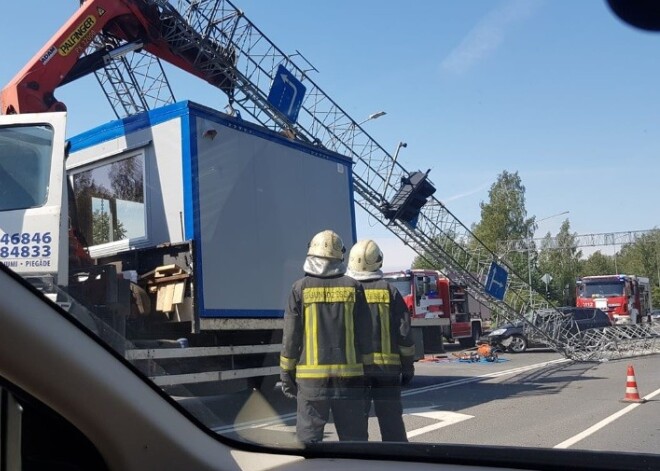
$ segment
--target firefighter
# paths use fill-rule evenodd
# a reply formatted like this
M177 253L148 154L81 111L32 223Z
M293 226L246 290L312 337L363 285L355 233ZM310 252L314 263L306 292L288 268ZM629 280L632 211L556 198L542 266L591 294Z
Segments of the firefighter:
M339 440L368 441L367 426L368 417L364 416L365 382L364 369L373 364L373 351L370 339L371 317L362 286L355 280L345 275L346 268L344 262L345 247L340 237L332 230L325 230L315 235L309 244L307 255L303 268L305 276L294 283L289 298L284 317L283 343L280 360L282 391L288 397L297 399L297 416L296 433L299 440L304 443L322 441L325 427L331 410Z
M350 251L347 274L362 283L371 312L372 322L372 340L374 352L374 368L368 378L367 399L365 403L365 414L368 418L372 400L383 441L407 442L407 438L402 416L401 385L407 385L414 377L414 343L410 327L410 314L401 295L396 288L383 279L382 267L383 255L377 244L371 240L363 240L356 243Z

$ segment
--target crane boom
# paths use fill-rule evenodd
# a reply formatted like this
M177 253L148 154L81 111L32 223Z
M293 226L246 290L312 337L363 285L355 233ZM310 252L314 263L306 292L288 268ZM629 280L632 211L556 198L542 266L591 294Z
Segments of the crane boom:
M112 22L105 21L105 33L128 43L141 41L145 50L215 85L227 94L231 106L239 106L257 122L268 128L351 157L354 163L353 171L355 202L418 254L444 271L454 281L467 285L475 299L509 320L522 319L525 312L554 306L540 293L529 296L529 284L484 244L441 202L431 195L421 207L414 223L394 217L383 208L384 196L397 192L396 182L405 182L412 174L399 163L309 77L304 65L299 65L296 57L285 54L253 24L228 0L151 0L135 1L121 0L116 9L133 17L117 15ZM573 336L560 311L555 309L554 314L545 317L548 325L533 326L549 345L566 356L578 360L627 357L660 352L660 332L653 325L636 325L583 336ZM294 114L269 100L269 94L283 67L292 79L305 86L299 90L299 111ZM44 47L41 54L70 36L97 4L98 0L89 0L83 3L84 14L80 12L61 29L57 40ZM17 88L26 86L20 73L18 82L14 81L2 95L3 111L23 112L23 96L14 97ZM494 266L507 275L504 279L506 296L494 296L486 285ZM44 99L51 90L36 92L23 90L27 106L54 106L52 101ZM43 75L48 75L37 57L30 65ZM100 33L100 20L92 31Z
M102 68L115 58L125 55L125 50L143 50L210 83L231 95L233 91L233 80L225 74L229 67L202 67L211 57L215 60L221 59L229 64L235 59L232 50L225 50L212 40L181 45L174 50L169 47L176 42L176 28L185 25L185 21L177 16L176 10L170 9L168 19L160 13L156 2L127 0L108 2L97 0L87 0L10 82L0 93L0 112L4 114L66 111L66 106L55 98L54 92L56 88ZM99 34L114 40L96 43L100 45L93 53L81 56Z

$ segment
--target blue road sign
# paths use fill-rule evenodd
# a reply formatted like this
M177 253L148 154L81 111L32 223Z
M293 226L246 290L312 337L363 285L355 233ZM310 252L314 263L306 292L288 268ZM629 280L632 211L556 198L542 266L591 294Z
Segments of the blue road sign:
M508 271L493 261L491 264L485 285L485 292L495 298L503 301L505 294L508 276Z
M296 122L306 89L305 86L284 67L280 64L270 89L268 97L268 101L282 113L292 122Z

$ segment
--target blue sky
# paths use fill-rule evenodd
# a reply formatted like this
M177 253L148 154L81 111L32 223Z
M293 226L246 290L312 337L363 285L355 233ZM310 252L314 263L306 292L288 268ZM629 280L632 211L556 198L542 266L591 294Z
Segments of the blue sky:
M568 210L570 214L541 221L536 237L556 232L565 217L578 234L643 230L658 226L660 209L657 203L660 141L660 36L631 28L612 16L604 0L500 0L383 2L374 0L318 2L298 0L235 0L235 4L280 48L289 54L299 50L320 72L312 75L314 81L358 122L379 109L388 114L364 125L373 138L393 153L399 141L408 142L398 157L407 170L431 169L430 176L437 189L436 195L466 226L480 220L479 203L488 199L488 189L502 171L518 171L526 190L528 213L542 219ZM0 33L3 63L0 73L0 84L6 84L68 18L79 4L76 0L48 1L25 0L6 4ZM56 95L69 106L69 135L114 118L95 80L87 78L61 88ZM386 268L403 268L414 255L358 211L358 238L374 237L385 250ZM222 110L226 104L224 94L168 68L168 74L177 99L190 99Z

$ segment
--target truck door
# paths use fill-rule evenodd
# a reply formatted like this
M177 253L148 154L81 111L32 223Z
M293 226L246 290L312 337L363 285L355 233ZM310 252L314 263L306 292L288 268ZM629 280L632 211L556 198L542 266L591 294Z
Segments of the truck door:
M437 289L437 276L432 274L428 275L416 275L415 292L416 290L416 307L415 311L416 317L431 318L437 318L442 316L443 301Z
M66 113L38 113L0 116L0 262L48 292L48 286L66 284L68 276L67 199L64 176L65 140Z

